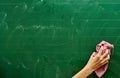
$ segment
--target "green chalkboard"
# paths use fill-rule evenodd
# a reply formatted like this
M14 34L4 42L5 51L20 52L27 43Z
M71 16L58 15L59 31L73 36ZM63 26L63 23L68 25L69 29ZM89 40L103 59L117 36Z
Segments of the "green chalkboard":
M89 58L92 52L95 51L96 44L97 44L103 40L107 41L111 43L115 46L111 54L111 58L108 70L102 78L120 78L120 41L120 0L0 0L0 78L70 78L84 66ZM97 78L97 76L93 73L87 78Z

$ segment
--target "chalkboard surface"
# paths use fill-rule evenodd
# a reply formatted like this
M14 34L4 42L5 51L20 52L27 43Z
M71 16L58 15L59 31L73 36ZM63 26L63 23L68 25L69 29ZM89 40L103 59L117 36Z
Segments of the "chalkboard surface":
M0 0L0 78L70 78L84 66L89 58L92 52L95 51L96 44L97 44L103 40L113 43L115 47L112 52L108 70L102 78L120 78L120 22L120 0ZM93 73L87 78L97 78L97 76Z

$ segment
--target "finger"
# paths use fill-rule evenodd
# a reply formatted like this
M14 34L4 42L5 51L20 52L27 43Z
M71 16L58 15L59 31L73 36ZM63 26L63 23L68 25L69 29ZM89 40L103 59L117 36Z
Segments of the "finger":
M102 66L108 63L110 61L107 61L103 62L101 66Z
M108 55L110 53L110 49L106 49L105 53L106 52L108 52Z
M100 51L99 49L98 55L102 55L103 51L103 46L101 46Z
M110 55L108 55L105 59L105 61L109 61L110 59Z
M107 55L107 57L102 60L104 61L100 62L103 64L110 60L110 55Z
M102 56L102 58L108 57L107 56L109 53L109 51L108 48Z
M108 50L108 54L111 55L110 50L109 48Z
M107 60L109 61L110 59L110 55L108 55L106 59Z
M92 54L93 58L96 54L96 52L93 52Z

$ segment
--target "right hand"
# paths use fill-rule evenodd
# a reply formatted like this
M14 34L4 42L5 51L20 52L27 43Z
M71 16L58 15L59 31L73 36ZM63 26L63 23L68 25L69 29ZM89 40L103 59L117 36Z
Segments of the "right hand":
M93 53L90 58L86 66L84 67L91 70L92 73L94 71L103 65L107 63L108 63L109 59L110 59L109 50L110 49L106 49L105 53L103 55L103 48L105 47L102 46L99 51L98 53L94 52Z

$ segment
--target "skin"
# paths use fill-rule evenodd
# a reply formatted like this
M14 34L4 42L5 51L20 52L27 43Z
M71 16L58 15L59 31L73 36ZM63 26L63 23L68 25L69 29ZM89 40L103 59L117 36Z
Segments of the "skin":
M97 69L103 65L107 63L108 63L108 62L110 58L109 51L108 53L109 49L108 48L104 54L103 53L103 48L105 47L102 46L99 51L98 53L94 52L93 53L90 57L89 61L88 62L84 68L72 77L73 78L86 78Z

